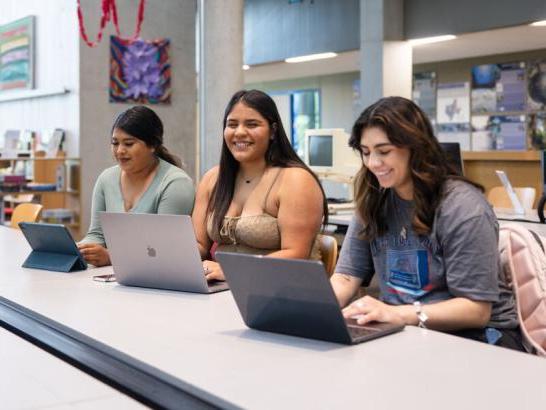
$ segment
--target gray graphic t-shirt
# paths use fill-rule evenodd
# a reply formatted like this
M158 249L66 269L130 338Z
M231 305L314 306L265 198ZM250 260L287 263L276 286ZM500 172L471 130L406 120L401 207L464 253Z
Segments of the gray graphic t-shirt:
M492 315L489 325L501 328L515 328L517 324L513 294L506 284L501 270L498 249L498 223L493 211L479 190L464 181L448 180L445 185L445 194L436 212L432 232L428 235L417 235L412 228L413 202L401 200L391 189L384 208L387 221L387 233L369 242L358 238L363 226L358 218L354 216L346 235L335 272L347 274L361 278L366 287L374 274L379 275L381 300L391 305L410 304L417 300L423 303L432 303L456 297L463 297L477 301L488 301L493 303Z

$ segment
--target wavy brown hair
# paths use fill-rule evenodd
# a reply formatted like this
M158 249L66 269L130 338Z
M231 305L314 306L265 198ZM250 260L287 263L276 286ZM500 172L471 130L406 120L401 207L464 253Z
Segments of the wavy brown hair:
M483 187L459 175L456 168L451 164L435 136L430 121L420 108L414 102L402 97L387 97L379 100L364 110L354 124L348 144L362 156L361 139L363 132L367 129L376 127L385 132L391 144L397 147L410 149L409 165L413 188L414 211L412 225L415 232L422 235L429 234L432 229L436 210L444 194L445 182L449 179L458 179L475 186L483 192ZM376 177L363 163L355 179L355 193L356 211L362 220L364 227L361 234L364 239L372 240L386 232L387 224L384 214L389 189L382 189Z

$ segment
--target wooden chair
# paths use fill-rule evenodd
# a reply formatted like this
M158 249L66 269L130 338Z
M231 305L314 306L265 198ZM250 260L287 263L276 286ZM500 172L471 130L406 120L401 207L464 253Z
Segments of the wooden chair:
M18 222L35 222L39 219L43 207L41 204L29 203L23 203L16 206L13 211L11 219L11 228L19 229Z
M333 275L337 260L338 248L337 240L333 236L327 235L319 235L319 247L320 249L322 262L328 275Z
M496 208L511 208L513 207L508 195L504 187L502 186L494 186L490 191L488 195L488 201ZM514 187L514 190L520 201L522 205L525 210L529 210L533 209L536 193L535 188L529 187Z

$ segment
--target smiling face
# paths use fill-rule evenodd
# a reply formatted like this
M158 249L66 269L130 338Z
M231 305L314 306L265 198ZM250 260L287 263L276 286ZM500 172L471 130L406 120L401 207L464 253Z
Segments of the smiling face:
M409 200L413 199L413 184L410 173L409 160L410 162L410 150L407 148L398 147L392 144L387 135L381 128L375 127L371 127L363 130L360 141L363 163L376 177L381 187L386 188L393 188L402 199Z
M132 136L120 129L115 128L112 135L111 146L113 155L122 170L126 172L137 172L150 165L150 163L154 161L154 149L146 145L146 143L139 139Z
M265 161L265 155L269 146L271 134L271 129L267 120L257 111L249 107L242 102L238 102L227 116L224 132L224 140L228 148L236 160L241 163L247 163Z

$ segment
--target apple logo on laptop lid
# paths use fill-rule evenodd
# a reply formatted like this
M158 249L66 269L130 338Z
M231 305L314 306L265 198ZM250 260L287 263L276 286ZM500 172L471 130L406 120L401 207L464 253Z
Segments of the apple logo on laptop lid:
M149 246L147 246L147 253L149 257L156 257L156 251L153 247Z

